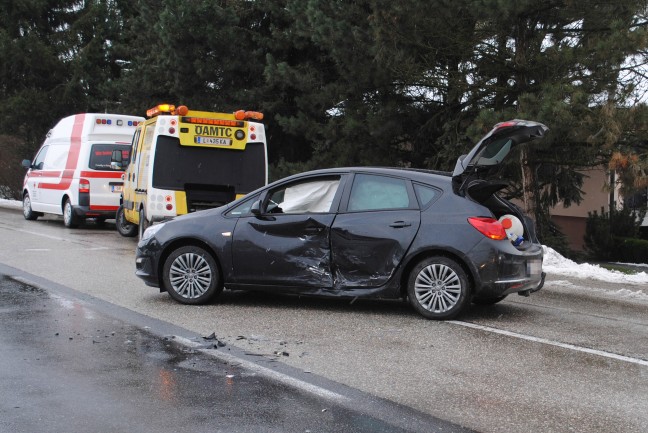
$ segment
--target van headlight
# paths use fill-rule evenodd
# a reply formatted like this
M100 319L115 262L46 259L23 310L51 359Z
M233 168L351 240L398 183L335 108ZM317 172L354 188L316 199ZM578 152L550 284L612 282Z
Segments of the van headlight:
M162 228L166 223L162 222L164 223L155 224L146 229L140 240L140 241L144 241L150 238Z

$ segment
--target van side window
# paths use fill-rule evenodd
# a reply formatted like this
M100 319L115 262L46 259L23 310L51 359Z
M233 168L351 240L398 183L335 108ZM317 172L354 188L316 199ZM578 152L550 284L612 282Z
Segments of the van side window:
M129 163L134 162L137 156L138 152L138 145L139 139L141 132L141 128L137 128L135 133L133 137L132 144L131 143L132 154Z
M68 154L69 147L62 145L49 145L48 148L47 154L45 158L43 168L47 170L64 170L66 165Z
M32 168L38 170L42 170L44 166L44 163L45 157L48 151L48 146L44 146L38 153L32 165Z

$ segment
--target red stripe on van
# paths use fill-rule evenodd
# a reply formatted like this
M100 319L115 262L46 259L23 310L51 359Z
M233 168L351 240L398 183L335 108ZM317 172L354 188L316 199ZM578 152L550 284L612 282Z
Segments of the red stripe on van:
M74 123L71 135L71 143L65 169L59 183L41 183L38 188L60 190L65 190L71 185L74 173L77 166L81 144L81 136L83 129L85 117L85 113L75 115Z
M81 177L90 178L100 178L121 179L123 172L117 171L118 172L110 171L82 171L80 174Z
M94 205L90 205L89 209L91 210L100 211L116 211L118 210L118 206L108 206Z

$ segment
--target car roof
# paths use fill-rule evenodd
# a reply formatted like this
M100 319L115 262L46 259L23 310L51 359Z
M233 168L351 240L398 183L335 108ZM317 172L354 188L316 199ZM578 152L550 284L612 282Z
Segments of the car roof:
M432 170L412 168L388 167L376 167L359 166L355 167L344 167L320 169L311 171L304 172L291 176L285 179L298 178L307 175L318 175L348 173L366 173L388 175L408 178L412 180L417 180L423 182L434 180L447 182L451 181L451 172L438 171Z

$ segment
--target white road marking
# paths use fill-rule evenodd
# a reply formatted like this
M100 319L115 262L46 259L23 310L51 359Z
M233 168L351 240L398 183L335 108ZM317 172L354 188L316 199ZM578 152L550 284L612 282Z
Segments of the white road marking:
M642 359L634 358L603 351L550 340L546 339L513 332L490 327L466 322L453 320L446 323L448 323L498 334L520 339L553 346L608 358L620 361L627 362L644 366L648 366L648 361Z
M31 252L48 252L52 250L50 249L40 248L33 248L29 249L25 249L24 251Z
M14 228L10 228L6 227L7 231L8 230L24 233L56 240L63 241L69 241L69 239L63 238L61 237L48 235L41 233L28 230Z
M201 344L183 337L174 336L174 340L181 344L191 347L227 362L238 365L253 372L306 392L331 400L338 401L349 401L348 397L339 394L279 372L259 365L230 354L224 353L215 349L200 349Z

